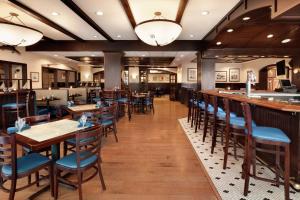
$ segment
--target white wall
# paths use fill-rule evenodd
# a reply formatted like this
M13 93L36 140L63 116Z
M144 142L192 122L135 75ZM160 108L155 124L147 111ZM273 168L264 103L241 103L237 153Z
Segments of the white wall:
M177 79L178 83L195 83L198 81L188 81L187 78L187 72L188 68L192 68L197 69L197 63L185 63L187 64L182 64L182 65L178 67L177 74Z
M215 71L227 71L227 84L229 81L229 69L232 68L239 68L240 70L240 83L245 83L247 79L247 71L251 70L254 71L254 72L257 77L257 82L259 82L259 73L260 69L261 69L268 65L275 64L277 64L275 63L284 59L281 58L262 58L258 59L242 63L216 63L215 66ZM286 59L286 65L289 66L289 64L288 64L290 60L289 58ZM286 77L281 77L284 78Z
M26 52L24 48L18 48L18 50L22 53L20 54L10 52L12 51L1 50L0 53L0 60L9 61L13 62L26 63L27 65L27 77L30 78L30 72L39 72L39 82L33 82L32 86L34 87L32 88L41 88L42 86L42 82L41 78L42 74L42 65L51 67L56 68L68 70L79 70L78 65L78 64L74 62L68 61L65 59L56 58L36 53L28 52Z

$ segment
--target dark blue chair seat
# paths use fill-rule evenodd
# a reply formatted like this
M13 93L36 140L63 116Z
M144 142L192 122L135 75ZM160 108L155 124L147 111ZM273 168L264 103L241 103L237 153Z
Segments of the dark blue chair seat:
M67 142L72 144L76 145L76 138L73 138L66 140ZM95 138L84 138L86 139L81 139L80 142L82 142L82 143L91 141Z
M91 101L96 102L101 101L101 98L100 97L96 97L91 99L93 100Z
M211 114L215 113L214 112L214 107L213 106L209 104L208 107L208 112ZM221 112L225 113L222 108L218 107L218 112Z
M38 167L50 161L49 158L48 158L37 153L33 153L24 156L17 159L17 174L20 174L25 173ZM10 165L4 165L2 168L2 173L6 175L6 176L10 176L12 174L12 170Z
M17 103L6 103L8 104L4 104L3 103L2 108L17 107ZM26 104L24 103L19 103L18 105L19 107L24 106L26 106Z
M128 101L128 99L126 98L119 98L117 101L120 103L127 103Z
M46 108L41 108L40 110L39 108L37 114L40 115L44 115L49 113L50 111Z
M73 169L77 169L76 153L71 153L73 154L70 154L57 161L56 160L56 164L61 165L61 166ZM91 164L97 160L97 156L95 155L92 156L86 159L81 161L80 164L80 168L86 167L87 166ZM91 153L88 152L86 151L80 154L80 156L84 157Z
M218 109L217 117L220 119L225 120L226 118L226 113L223 111L219 111ZM236 114L231 112L230 114L230 118L233 118L238 116Z
M112 125L113 123L113 121L111 120L103 120L101 123L101 125L106 126Z
M230 125L236 128L243 129L245 128L245 119L242 117L234 117L230 118ZM256 124L253 120L252 123L252 127L256 127Z
M258 127L253 127L252 133L253 137L258 139L267 140L275 142L280 142L289 143L291 142L288 136L281 130L277 128L269 127L264 127L256 126Z
M152 105L152 102L148 100L147 100L143 103L147 106Z

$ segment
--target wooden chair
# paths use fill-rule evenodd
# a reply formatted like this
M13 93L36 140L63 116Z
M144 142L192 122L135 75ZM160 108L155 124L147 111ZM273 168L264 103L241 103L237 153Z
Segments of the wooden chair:
M154 110L154 94L150 92L149 95L148 93L144 101L144 104L146 108L146 112L148 109L149 107L150 112L152 109L153 115L155 111Z
M12 134L8 136L0 136L0 171L1 169L0 188L5 191L9 193L9 200L13 200L16 192L20 191L31 186L39 181L38 179L34 182L19 188L16 188L17 183L17 179L29 176L33 173L40 171L41 169L48 168L50 180L51 195L53 196L53 192L52 187L53 189L52 168L52 161L48 158L37 153L30 154L17 158L17 150L16 143L15 134ZM9 180L11 181L11 185L10 189L4 187L4 183Z
M132 106L131 99L130 91L124 90L119 90L118 93L117 101L118 103L118 116L116 117L119 117L120 111L121 111L123 106L127 107L127 113L129 121L131 120L131 104Z
M191 121L191 127L193 127L194 123L195 111L197 98L197 94L196 91L192 91L191 94L191 96L189 100L188 113L188 122Z
M102 90L101 96L102 100L107 103L111 103L116 101L117 96L116 95L116 91L110 90L104 90L103 92Z
M99 120L98 118L98 122L103 128L104 133L107 138L107 135L110 130L111 131L114 133L115 139L117 143L118 141L117 133L116 120L117 104L113 104L110 106L106 107L102 107L100 111L101 111L100 118Z
M82 183L83 183L91 179L98 174L99 174L100 179L103 191L107 189L106 188L103 177L100 163L101 161L101 157L100 153L101 147L101 142L103 134L101 126L97 125L87 130L80 132L76 133L76 152L68 155L57 161L56 162L54 168L54 198L57 199L58 197L58 186L59 182L66 183L74 186L78 188L79 195L79 199L82 200ZM59 176L63 171L77 175L78 181L75 183L63 178ZM94 167L96 170L93 174L83 180L83 175L85 171L86 171Z
M194 119L195 123L195 132L196 134L197 130L201 128L201 125L203 125L204 121L205 108L205 104L203 100L203 95L200 91L199 93L198 91L196 100L197 104L195 108L195 121Z
M243 167L243 172L245 180L244 189L244 196L248 196L247 195L249 191L249 187L250 175L256 179L274 183L278 186L284 183L285 200L289 200L289 192L290 158L290 140L284 132L279 129L271 127L264 127L260 126L252 127L252 116L249 104L243 101L242 106L244 115L246 122L247 133L246 148ZM276 155L276 161L275 172L276 176L275 180L271 179L264 178L256 175L256 151L274 154ZM280 158L282 155L284 158L284 168L285 168L283 173L284 181L283 183L280 182L280 174L283 170L281 169L280 162ZM253 174L250 173L251 164L253 167ZM272 146L275 150L268 148L266 148ZM258 146L255 144L261 144Z

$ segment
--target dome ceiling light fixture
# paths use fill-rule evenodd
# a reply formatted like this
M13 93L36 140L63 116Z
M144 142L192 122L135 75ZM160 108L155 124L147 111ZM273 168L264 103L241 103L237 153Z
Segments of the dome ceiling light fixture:
M161 12L155 12L154 15L155 15L153 19L144 21L136 25L135 30L136 33L139 38L145 43L154 46L164 46L169 44L176 40L180 34L182 30L182 26L178 23L175 21L166 19L161 16Z
M43 36L42 32L39 31L35 29L29 27L25 25L23 21L21 21L18 14L14 13L10 13L10 16L4 17L4 19L6 19L10 22L0 22L0 43L2 43L7 46L11 46L15 47L20 46L29 46L34 44L41 40ZM17 24L13 23L14 18L15 19L22 24Z

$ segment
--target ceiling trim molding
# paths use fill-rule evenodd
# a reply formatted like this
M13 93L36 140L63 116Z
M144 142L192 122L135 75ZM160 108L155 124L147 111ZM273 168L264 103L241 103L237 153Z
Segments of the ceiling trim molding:
M217 56L221 57L222 56L232 56L237 55L241 56L245 55L250 56L288 56L299 55L300 53L300 48L223 48L215 49L211 48L206 50L202 52L202 58L211 58Z
M10 3L9 4L24 12L30 16L51 27L57 30L74 39L78 41L84 41L83 39L77 36L59 25L50 20L32 9L21 3L17 1L13 0L9 0Z
M273 2L273 0L263 0L265 1L257 0L253 0L249 2L250 1L244 0L240 0L238 4L225 15L216 26L214 26L212 30L211 30L204 36L204 40L212 41L218 34L224 28L233 20L249 12L259 8L267 7L271 7Z
M38 43L31 46L26 47L26 51L199 51L207 48L207 42L198 40L176 40L172 43L168 45L164 46L151 46L146 44L139 40L116 40L113 42L103 40L101 41L85 41L84 43L76 41L53 41L49 42L45 41L41 41Z
M127 16L130 22L133 29L134 30L136 26L136 22L135 20L129 4L128 0L120 0L120 1Z
M176 20L174 20L178 23L180 23L186 7L189 0L180 0L180 2L177 13Z
M100 34L105 38L110 41L115 41L94 21L78 6L71 0L61 0L64 4L76 14L83 20L93 28Z

